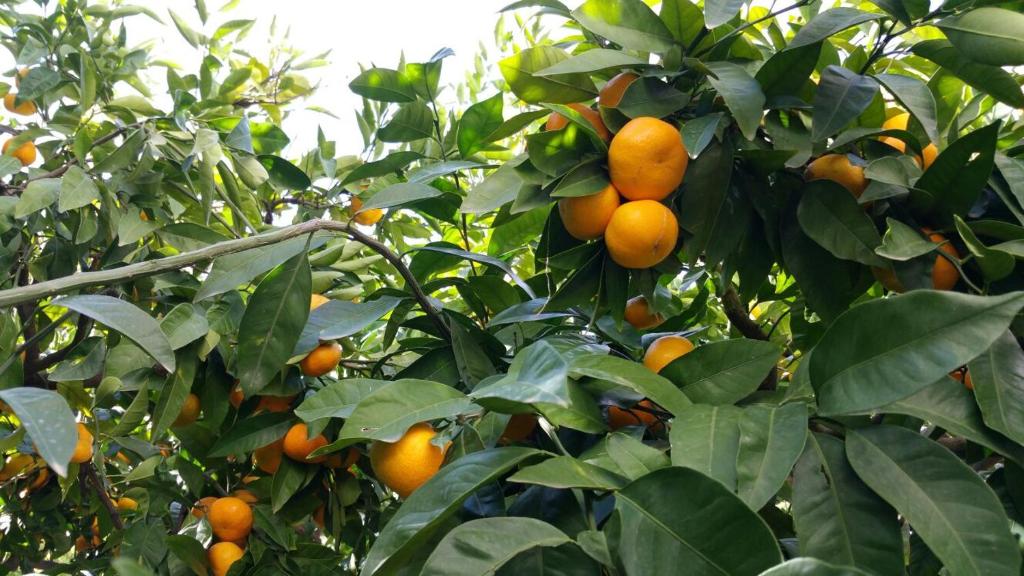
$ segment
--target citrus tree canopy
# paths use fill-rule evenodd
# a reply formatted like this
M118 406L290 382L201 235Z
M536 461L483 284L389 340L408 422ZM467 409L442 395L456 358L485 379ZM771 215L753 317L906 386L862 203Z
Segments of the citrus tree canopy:
M1024 60L1024 1L651 0L519 0L497 15L494 40L475 56L475 72L453 86L440 80L453 52L442 47L427 61L349 64L360 110L317 109L307 103L318 82L309 70L345 55L303 55L275 33L252 43L257 23L197 0L163 11L115 0L1 0L0 40L17 66L4 71L0 195L0 570L14 573L152 575L695 576L1021 576L1024 531L1024 279ZM289 113L308 108L354 122L364 149L344 150L322 129L311 151L291 145ZM129 42L141 20L153 20L191 45L190 69L173 62L158 44Z

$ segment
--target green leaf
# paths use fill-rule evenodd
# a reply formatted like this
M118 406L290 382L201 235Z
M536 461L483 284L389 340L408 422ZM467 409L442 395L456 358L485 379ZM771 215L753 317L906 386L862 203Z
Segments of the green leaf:
M973 61L994 66L1011 66L1024 65L1024 15L1017 11L996 7L979 7L944 19L936 23L957 50Z
M184 39L194 48L199 48L200 44L204 44L206 39L200 34L195 31L178 15L172 10L168 10L170 16L175 26Z
M134 244L152 232L161 227L159 223L147 220L143 220L136 210L132 209L127 212L122 214L118 220L117 225L118 246L124 246Z
M18 219L23 219L36 212L52 205L58 198L61 187L61 180L53 178L42 179L29 181L14 208L14 216Z
M674 46L674 38L660 18L641 0L588 0L572 12L572 16L586 28L625 48L648 52L666 52Z
M859 430L847 430L846 451L851 465L864 482L897 510L942 562L950 573L983 576L1018 575L1021 567L1021 556L1016 542L1009 529L1009 521L997 497L973 470L945 448L910 430L891 426L878 426Z
M364 576L396 574L447 521L461 509L462 503L483 486L494 481L522 462L541 456L541 452L533 449L514 447L507 447L471 453L443 467L426 483L409 496L391 519L383 528L367 555L360 574Z
M481 182L470 189L460 208L460 212L467 214L479 214L493 211L515 199L524 182L515 169L513 163L506 163L492 172Z
M1024 445L1024 413L1020 408L1024 399L1024 354L1012 333L1006 331L996 339L988 350L970 362L969 369L977 402L987 425L1011 438L1019 445Z
M93 319L122 334L134 342L169 372L174 372L176 364L174 353L170 343L154 318L137 307L125 301L107 295L77 295L57 299L51 304L68 308Z
M780 357L781 351L778 345L764 341L739 338L705 344L696 348L691 352L673 361L658 373L675 383L691 401L697 404L726 405L735 403L753 393L773 368Z
M238 357L246 361L240 363L236 375L240 381L245 395L250 396L259 392L282 370L294 349L308 317L312 280L306 252L301 252L267 274L259 284L249 300L239 326L237 352Z
M693 403L667 379L652 372L643 365L622 358L599 354L583 354L573 358L570 364L570 374L577 376L584 376L607 381L636 391L654 402L672 414L678 414Z
M798 48L788 47L784 50L772 54L758 70L755 77L768 99L784 96L796 96L807 83L821 54L821 43L812 43Z
M545 486L558 489L576 488L606 491L619 489L626 485L627 480L619 475L598 466L584 462L570 456L558 456L522 469L510 477L508 481L512 482Z
M496 517L472 520L457 527L444 536L428 558L420 574L424 576L490 576L517 555L538 547L553 547L572 542L562 531L543 521L524 517Z
M635 480L652 472L670 465L670 458L660 450L645 444L639 440L621 432L614 432L608 436L606 448L608 456L622 475L631 480Z
M740 434L739 423L743 416L742 409L730 405L714 406L695 404L676 415L676 419L670 430L671 452L672 464L693 469L720 482L731 491L735 491L737 484L737 458L739 450Z
M869 576L869 573L850 566L836 566L814 558L794 558L764 572L759 576ZM900 571L904 570L900 565Z
M681 131L686 150L691 159L699 157L712 141L718 129L722 123L723 113L717 112L696 118L685 123Z
M311 185L311 181L308 175L304 171L285 159L275 155L262 154L256 157L268 173L271 183L280 188L301 191L308 189Z
M827 10L818 14L805 26L801 28L787 47L787 50L801 47L817 43L851 27L882 18L881 14L867 12L853 8L845 7L840 7Z
M388 175L400 171L413 162L424 157L421 153L413 151L395 151L380 160L363 164L354 169L342 180L341 186L364 179Z
M468 158L477 152L483 149L488 141L488 137L503 124L503 93L499 92L493 96L475 103L466 110L459 122L457 135L456 139L460 155L464 158Z
M206 567L205 559L207 555L206 551L198 540L190 536L174 534L176 535L169 535L165 538L165 542L170 553L176 557L192 570L195 574L200 575L206 571Z
M401 105L398 111L387 124L380 128L377 134L380 141L396 143L412 142L433 136L433 119L432 112L424 102L418 101Z
M704 4L704 12L707 29L716 28L726 23L738 14L745 0L706 0Z
M363 72L349 83L349 88L356 94L375 101L402 103L416 101L416 92L406 78L394 70L379 68L372 68Z
M99 190L89 174L77 166L71 166L60 179L60 196L57 202L57 210L64 212L89 205L95 200L99 200Z
M283 457L278 468L273 477L271 488L271 495L272 511L276 514L283 508L294 495L311 481L315 474L316 467L295 461L288 457Z
M648 116L661 118L677 112L688 105L691 98L662 80L650 77L642 77L631 83L627 88L616 109L630 118Z
M903 572L903 546L899 520L895 511L860 480L847 460L842 440L825 434L810 434L803 452L793 471L792 512L801 554L840 564L856 566L872 573L885 574L897 574Z
M998 121L983 128L973 131L958 139L942 151L931 166L916 183L917 188L930 193L930 197L926 198L912 195L911 200L926 209L934 210L942 214L966 215L979 196L993 170L1000 123Z
M620 50L596 48L571 57L545 69L535 72L535 76L543 76L576 73L586 73L630 67L648 67L648 62L627 54Z
M480 263L500 271L510 277L514 283L526 293L531 298L535 298L534 292L530 286L518 276L508 263L500 259L483 254L471 252L456 248L450 248L443 245L428 245L416 248L418 250L436 252L450 255Z
M307 422L311 422L325 418L348 418L361 400L372 392L392 382L390 381L361 378L349 378L345 380L333 382L306 398L295 410L295 415Z
M758 510L770 501L782 486L803 450L807 433L807 407L801 401L777 407L760 405L746 407L739 422L740 437L737 459L737 494L752 510Z
M1019 292L989 297L928 290L916 290L898 297L864 302L841 315L821 338L810 361L811 380L817 392L819 411L823 415L863 412L909 396L984 352L1005 330L1024 304L1024 293Z
M936 249L937 245L926 238L913 228L893 218L887 218L887 228L881 245L874 250L879 255L892 260L905 261L924 255Z
M547 117L549 113L545 110L535 110L518 114L506 120L494 131L488 135L487 142L494 142L499 141L514 135L531 124L536 120Z
M569 406L568 389L568 366L566 362L550 343L541 340L525 348L516 355L506 375L491 384L477 388L471 393L471 397L478 402L486 405L487 401L499 400L524 404L545 403L565 407Z
M611 183L606 169L599 162L589 162L580 165L565 176L550 194L552 198L589 196L597 193L604 189Z
M242 419L236 423L221 436L217 440L208 453L208 457L223 457L248 453L268 445L284 437L294 423L293 417L287 412L259 414Z
M937 124L937 106L934 98L926 83L917 78L900 74L878 74L873 77L892 94L921 124L926 134L932 142L940 141Z
M320 341L337 340L357 333L393 310L403 299L385 296L380 298L362 303L337 300L331 300L310 312L309 317L292 354L294 356L302 355L314 349Z
M364 211L372 209L379 209L405 205L417 201L442 196L442 191L426 184L411 182L402 182L387 187L379 191L366 201L360 211Z
M986 281L993 282L1003 279L1011 274L1015 266L1016 262L1012 254L1001 250L990 249L981 242L968 225L959 215L954 215L954 224L964 243L980 268Z
M78 438L78 431L74 417L66 400L56 392L37 388L18 387L0 391L0 398L9 406L27 432L40 456L61 477L66 477L68 464L74 452Z
M291 258L307 250L308 237L297 237L278 243L221 257L216 260L210 272L198 290L194 299L197 302L234 289L239 286L270 270ZM326 243L328 236L314 236L308 245L308 250L314 250Z
M209 331L209 326L204 313L202 309L190 303L183 303L174 307L160 322L160 327L174 350L181 348L197 339L205 337Z
M838 258L855 261L870 266L884 266L884 262L874 251L882 241L871 219L860 206L854 196L840 184L830 180L816 180L804 184L804 191L797 210L798 219L802 229L809 237Z
M768 526L736 496L720 483L694 470L670 467L659 470L640 478L618 492L614 501L621 523L617 549L627 574L674 574L684 565L687 575L757 574L780 562L783 557ZM736 554L736 543L743 543L743 554Z
M879 89L876 81L870 77L862 76L840 66L830 65L822 72L820 82L813 101L812 140L818 142L837 133L866 110L873 100Z
M422 422L455 416L470 410L471 402L464 394L450 386L431 381L411 379L401 379L375 389L360 400L338 435L338 440L365 439L393 442L399 440L412 425Z
M911 52L938 64L971 86L988 94L997 100L1016 108L1024 108L1024 94L1012 75L1001 68L972 61L964 56L946 40L926 40L913 46Z
M61 74L57 71L41 66L30 68L29 72L21 81L17 91L17 99L22 102L25 101L36 100L46 95L60 84L61 80Z
M570 103L590 99L596 95L596 90L591 79L586 74L571 74L556 76L535 76L535 72L545 69L568 58L564 51L552 46L535 46L521 51L499 62L499 67L505 80L514 94L527 103L547 102L552 103Z
M721 96L732 113L744 137L750 140L754 139L761 120L766 99L760 85L742 66L729 62L711 62L706 65L715 75L708 77L708 81Z
M198 359L194 349L180 351L177 361L177 369L168 375L162 389L157 403L153 410L152 418L153 426L153 441L158 440L167 432L181 412L187 397L190 392L197 371Z
M732 181L734 156L732 146L713 142L688 168L685 189L683 193L679 211L679 225L694 236L688 243L687 252L693 262L704 252L709 263L716 262L731 251L739 240L737 223L742 208L750 208L745 205L741 208L740 203L745 201L736 196Z

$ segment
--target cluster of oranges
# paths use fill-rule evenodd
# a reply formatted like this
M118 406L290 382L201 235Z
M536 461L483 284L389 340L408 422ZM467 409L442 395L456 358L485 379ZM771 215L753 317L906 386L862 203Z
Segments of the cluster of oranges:
M831 180L841 185L859 199L866 189L868 184L863 167L851 161L849 156L842 154L826 154L809 163L804 176L808 180ZM932 285L935 290L951 290L959 279L959 273L956 267L946 256L936 255L932 270ZM882 285L894 292L903 292L905 289L891 269L873 268L873 273ZM921 232L933 242L940 245L939 250L953 259L959 260L960 255L944 236L927 228L922 228ZM929 143L922 151L922 156L913 158L925 171L933 164L938 155L938 149L934 143ZM883 130L907 130L910 118L910 113L900 113L887 120L883 125ZM906 143L902 140L888 135L878 139L902 153L906 153Z
M576 103L572 108L581 114L594 128L596 133L605 140L610 139L607 162L610 184L596 194L561 199L558 204L559 214L568 233L576 239L587 241L603 237L611 259L625 268L644 269L657 265L674 251L678 237L678 222L673 212L662 203L682 183L688 163L688 156L679 131L675 126L654 117L640 117L630 120L613 137L597 111ZM599 94L599 105L610 108L618 105L627 87L638 78L634 73L625 72L609 80ZM547 130L561 129L568 122L562 115L551 115L546 125Z
M37 110L36 106L33 102L29 100L18 103L16 93L10 92L4 96L4 106L10 113L27 116L35 114ZM10 155L19 160L23 166L28 166L35 162L37 155L37 149L33 142L29 141L21 144L9 153ZM29 68L21 68L15 77L15 84L20 85L20 80L29 74ZM5 142L0 150L4 154L8 154L12 144L13 138Z

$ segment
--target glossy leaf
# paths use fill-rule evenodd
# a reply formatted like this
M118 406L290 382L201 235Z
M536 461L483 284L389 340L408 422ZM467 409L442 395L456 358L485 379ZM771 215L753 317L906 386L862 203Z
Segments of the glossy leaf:
M294 423L294 419L288 413L264 413L251 416L239 421L222 436L216 442L210 450L209 457L224 457L235 454L244 454L268 445L284 437Z
M971 86L989 94L997 100L1016 108L1024 108L1024 96L1019 85L1009 73L999 67L979 63L971 60L963 55L947 40L927 40L912 46L913 53L938 64Z
M969 363L969 372L974 386L976 398L986 424L1012 439L1019 445L1024 445L1024 414L1020 409L1020 402L1024 400L1024 354L1012 333L1006 331L994 341L989 349Z
M591 98L596 92L592 81L584 74L574 74L555 76L538 76L533 73L543 70L568 58L564 52L552 46L535 46L521 51L499 62L499 67L509 87L519 98L529 103L547 102L552 103L570 103Z
M403 299L387 296L365 302L353 302L338 300L331 300L311 311L292 354L294 356L305 354L316 347L320 341L337 340L357 333L393 310L401 303Z
M1002 8L981 6L944 19L936 24L945 34L954 47L973 61L994 66L1009 66L1024 65L1024 16L1019 12Z
M793 49L817 43L851 27L882 18L880 14L867 12L853 8L840 7L826 10L818 14L805 26L801 28L786 49Z
M740 435L740 421L744 415L742 409L731 405L715 406L696 404L679 413L670 431L672 465L694 469L720 482L734 493L737 485L737 473L736 466L739 449Z
M850 192L840 185L829 180L815 180L805 185L797 213L801 227L807 235L838 258L855 261L870 266L882 266L884 261L873 251L880 245L882 240L870 218L864 211Z
M850 566L836 566L814 558L793 558L764 572L759 576L868 576L869 573Z
M667 379L655 374L642 365L624 359L611 356L594 354L584 354L573 359L570 365L570 374L590 377L608 381L634 390L647 397L672 414L677 414L693 403Z
M814 106L812 126L812 140L817 142L837 133L867 109L878 91L878 84L871 78L860 75L838 66L830 65L822 72L819 86L814 98Z
M409 204L416 201L439 197L443 194L441 190L422 183L404 182L389 186L377 192L364 203L360 211L388 208Z
M641 0L588 0L572 12L572 16L586 28L626 48L647 52L663 52L668 50L674 45L674 39L666 26L650 8Z
M470 409L471 402L464 394L447 385L423 380L401 379L375 389L360 400L338 435L338 440L367 439L396 442L413 424L457 415Z
M627 482L626 478L598 466L577 459L570 456L558 456L528 467L523 468L508 479L511 482L540 485L558 489L573 488L579 488L601 490L614 490L623 487Z
M745 407L739 423L740 433L737 460L737 494L752 510L757 510L769 502L785 481L803 450L807 433L807 410L805 404L797 402L777 407L760 405Z
M328 237L315 235L311 241L306 237L293 238L277 244L224 256L216 260L209 274L197 292L194 300L198 302L233 289L272 269L306 250L308 241L308 250L316 249L326 243Z
M769 342L740 338L706 344L675 360L660 371L661 375L675 383L691 401L697 404L726 405L735 403L753 393L774 367L781 353L778 346Z
M742 133L749 140L753 140L760 124L766 99L760 85L745 69L736 64L725 62L709 62L706 66L713 72L714 76L709 76L708 81L722 97L733 114L734 118Z
M62 306L89 317L122 334L134 342L169 372L174 372L176 364L174 353L170 343L153 317L128 302L107 295L79 295L60 298L53 301L54 305Z
M67 475L67 467L76 447L79 435L75 420L67 401L54 391L25 387L18 387L0 391L0 397L18 418L28 434L40 456L54 472L63 477Z
M570 538L550 524L533 518L501 517L472 520L459 526L447 534L434 549L420 573L425 576L485 576L493 574L513 557L528 550L539 547L553 547L572 542Z

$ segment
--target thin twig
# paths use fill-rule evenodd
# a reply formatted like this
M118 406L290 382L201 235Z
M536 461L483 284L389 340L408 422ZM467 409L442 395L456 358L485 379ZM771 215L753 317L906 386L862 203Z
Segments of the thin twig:
M768 336L763 332L756 322L749 317L749 312L746 307L740 300L738 295L733 286L729 285L721 296L724 312L734 327L747 338L765 341L769 340ZM777 387L778 379L778 372L774 367L762 383L759 389L764 390L773 390Z
M109 512L113 524L116 529L121 530L124 526L117 508L111 499L104 486L92 462L88 462L82 465L82 469L93 485L95 491Z

